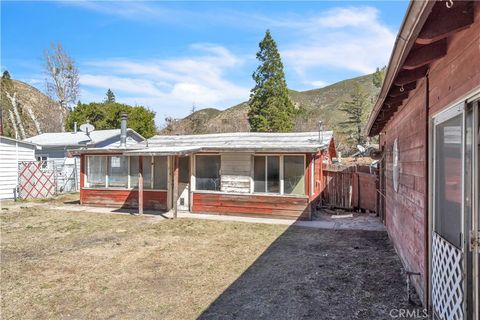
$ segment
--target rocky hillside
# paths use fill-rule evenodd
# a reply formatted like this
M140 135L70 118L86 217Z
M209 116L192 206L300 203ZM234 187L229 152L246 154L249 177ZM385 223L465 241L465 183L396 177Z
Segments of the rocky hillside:
M68 112L59 105L37 89L21 81L2 79L1 84L0 106L2 125L3 123L3 135L14 138L23 139L45 132L49 132L62 131L64 121Z
M345 121L346 117L345 113L338 109L345 102L351 99L351 95L354 90L355 86L359 85L369 96L372 103L366 113L369 113L379 89L374 86L372 80L372 74L342 81L323 88L305 91L298 91L290 90L290 95L292 99L299 111L295 119L295 124L294 131L313 131L318 130L318 122L322 120L326 128L335 131L335 135L340 146L344 140L339 127L340 122ZM200 110L183 119L172 122L164 129L159 133L164 134L192 134L249 131L249 127L247 115L248 111L248 104L245 102L222 111L211 108Z

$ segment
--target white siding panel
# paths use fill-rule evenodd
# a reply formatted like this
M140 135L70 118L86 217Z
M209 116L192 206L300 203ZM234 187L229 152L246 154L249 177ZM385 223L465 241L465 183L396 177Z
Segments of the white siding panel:
M251 160L252 155L249 153L225 153L221 155L221 192L249 193L250 191Z
M18 172L18 161L34 161L35 159L34 155L35 147L21 143L17 143L14 141L0 137L0 199L6 199L13 198L13 189L17 186Z

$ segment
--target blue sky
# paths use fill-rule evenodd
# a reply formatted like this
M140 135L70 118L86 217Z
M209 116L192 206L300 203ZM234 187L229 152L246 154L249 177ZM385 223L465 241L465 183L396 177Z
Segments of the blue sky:
M188 115L194 103L197 108L212 107L223 109L248 99L250 89L253 85L251 75L257 65L255 54L266 29L270 29L278 45L285 68L287 82L290 88L300 90L317 88L345 79L373 72L376 67L387 64L396 35L408 5L408 1L298 2L116 2L111 1L93 2L81 1L23 2L1 1L1 69L8 69L12 76L44 90L44 77L42 67L42 54L51 42L60 42L77 63L80 72L81 102L102 101L107 88L113 89L119 102L144 105L157 112L157 124L161 125L165 116L182 117Z

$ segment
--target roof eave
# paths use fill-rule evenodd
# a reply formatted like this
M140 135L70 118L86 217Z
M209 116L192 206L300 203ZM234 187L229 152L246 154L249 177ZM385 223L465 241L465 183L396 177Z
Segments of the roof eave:
M435 3L435 1L418 1L412 0L410 3L395 42L394 48L391 55L379 96L374 106L367 122L366 130L367 136L372 136L372 128L379 115L380 111L397 75L400 71L414 43Z

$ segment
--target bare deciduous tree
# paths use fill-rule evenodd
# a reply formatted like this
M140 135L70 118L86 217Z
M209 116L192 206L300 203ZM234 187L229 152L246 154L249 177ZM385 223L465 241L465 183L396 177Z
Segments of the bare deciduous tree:
M68 109L70 105L76 102L79 95L79 72L72 57L68 55L60 43L56 44L52 42L50 49L45 49L44 53L46 80L46 89L51 98L57 101L63 108Z

